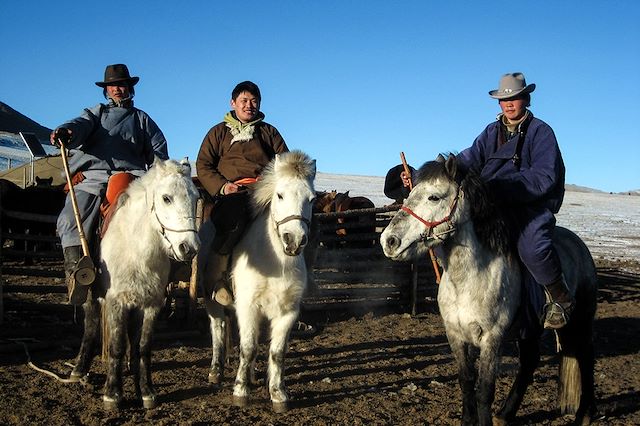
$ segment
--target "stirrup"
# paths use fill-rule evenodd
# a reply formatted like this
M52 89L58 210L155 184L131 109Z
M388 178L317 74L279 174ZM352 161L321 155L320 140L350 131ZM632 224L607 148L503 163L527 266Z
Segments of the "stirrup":
M573 309L573 304L571 303L564 306L560 303L551 301L545 304L543 308L543 315L544 321L542 326L546 329L559 329L563 327L568 323L570 314Z

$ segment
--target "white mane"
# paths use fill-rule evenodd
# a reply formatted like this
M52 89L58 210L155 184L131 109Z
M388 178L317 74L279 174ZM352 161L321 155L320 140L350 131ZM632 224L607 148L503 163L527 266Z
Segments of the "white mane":
M278 181L284 177L291 177L311 181L314 179L316 170L315 162L306 154L298 150L276 155L277 159L272 160L265 168L257 184L252 198L254 209L256 215L268 208L272 198ZM278 165L276 168L276 161Z

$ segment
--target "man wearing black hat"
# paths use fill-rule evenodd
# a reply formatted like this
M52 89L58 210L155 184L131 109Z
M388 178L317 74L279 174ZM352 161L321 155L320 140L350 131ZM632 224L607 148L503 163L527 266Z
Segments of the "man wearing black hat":
M60 140L69 151L69 168L73 177L75 193L84 232L91 248L97 243L95 234L100 212L100 206L104 197L110 176L122 172L128 172L138 176L142 174L152 165L155 155L163 160L168 159L167 142L162 132L153 120L143 111L133 106L134 87L140 77L131 77L125 64L114 64L106 67L103 81L94 83L103 89L103 94L107 102L85 109L80 116L65 123L52 132L50 138L52 144L58 146ZM83 254L79 235L71 202L68 196L65 205L58 218L57 227L63 248L65 271L69 293L69 301L73 304L85 303L90 285L76 284L73 274L77 264Z

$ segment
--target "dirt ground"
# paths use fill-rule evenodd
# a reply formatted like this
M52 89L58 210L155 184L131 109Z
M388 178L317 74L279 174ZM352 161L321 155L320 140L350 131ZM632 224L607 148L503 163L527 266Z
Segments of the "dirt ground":
M0 330L0 425L44 424L49 425L218 424L300 425L421 424L446 425L459 423L461 406L455 368L434 300L430 298L422 303L415 317L397 310L367 312L327 312L306 316L304 320L315 324L318 329L314 336L292 338L286 360L286 380L292 402L290 410L283 414L274 414L264 385L265 359L263 349L257 364L257 384L252 393L252 406L242 409L231 405L232 384L237 364L237 351L231 354L223 386L215 388L206 382L210 360L209 338L204 325L184 331L158 330L153 357L153 377L161 401L157 409L145 410L134 401L131 378L126 377L126 405L118 412L105 412L102 407L101 392L105 377L105 367L99 359L95 360L88 383L64 383L28 366L26 347L34 364L63 376L69 374L81 335L80 314L64 304L64 287L59 264L42 265L43 270L54 269L53 276L27 276L5 263L2 270L5 287L5 315ZM640 262L611 262L597 259L600 285L595 337L597 361L595 374L601 425L640 425ZM550 335L543 340L543 359L518 414L517 424L565 425L571 422L571 417L559 417L554 407L557 361L554 355L554 343ZM506 346L497 387L496 401L503 401L516 367L515 350L511 343ZM36 286L50 290L46 296L29 290Z

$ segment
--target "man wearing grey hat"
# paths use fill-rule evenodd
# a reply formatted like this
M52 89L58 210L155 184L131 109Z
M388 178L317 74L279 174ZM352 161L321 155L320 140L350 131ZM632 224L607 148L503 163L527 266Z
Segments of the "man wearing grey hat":
M543 299L536 305L543 306L541 315L544 328L557 329L565 326L576 302L569 291L562 273L558 255L552 243L552 237L556 221L554 214L559 211L564 195L565 167L554 132L548 124L534 116L528 108L530 104L530 93L535 90L535 84L527 84L524 74L517 72L503 75L500 80L498 89L488 92L491 97L498 100L501 111L496 120L487 126L470 147L462 151L457 157L463 169L473 169L479 173L496 196L516 232L516 242L518 253L529 274L525 279L527 283L527 291L532 299L542 299L542 292L538 291L539 286L529 285L533 280L541 286L546 296L546 304Z
M95 236L100 214L100 209L110 177L121 172L128 172L134 175L142 175L152 164L155 156L164 160L168 159L167 143L163 133L147 113L133 106L134 88L140 78L130 76L127 66L123 64L113 64L106 67L103 81L94 83L103 89L103 94L107 102L83 110L80 116L65 123L52 132L50 138L52 144L59 146L60 140L69 151L70 158L69 166L74 182L74 189L84 232L91 248L99 242ZM78 305L86 301L90 285L82 285L75 282L74 273L78 262L83 255L80 238L71 201L68 195L65 205L58 218L57 227L63 249L65 273L69 292L69 302Z

